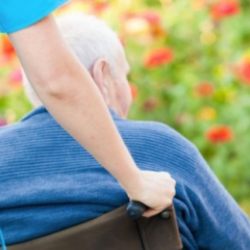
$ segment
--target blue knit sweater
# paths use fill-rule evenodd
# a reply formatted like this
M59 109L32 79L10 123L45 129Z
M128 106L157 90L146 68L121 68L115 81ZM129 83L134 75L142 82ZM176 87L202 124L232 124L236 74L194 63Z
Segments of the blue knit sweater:
M29 114L20 122L0 129L0 224L7 244L13 244L25 241L52 233L80 223L100 215L126 203L128 199L125 193L115 179L85 150L57 124L45 108L41 107ZM155 122L132 121L121 119L118 115L111 111L114 120L126 144L139 167L144 170L167 171L177 180L177 193L174 201L182 239L186 249L243 250L250 250L250 224L248 219L218 181L194 146L172 129L165 125Z

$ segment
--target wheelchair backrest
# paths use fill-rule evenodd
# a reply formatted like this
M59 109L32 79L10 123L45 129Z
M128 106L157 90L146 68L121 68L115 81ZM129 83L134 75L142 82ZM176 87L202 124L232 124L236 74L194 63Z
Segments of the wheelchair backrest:
M183 249L178 230L174 209L170 208L169 213L169 217L164 219L159 216L155 216L151 218L141 218L135 221L134 221L126 214L126 205L123 206L92 220L65 230L37 239L8 247L8 250L89 250L176 250Z

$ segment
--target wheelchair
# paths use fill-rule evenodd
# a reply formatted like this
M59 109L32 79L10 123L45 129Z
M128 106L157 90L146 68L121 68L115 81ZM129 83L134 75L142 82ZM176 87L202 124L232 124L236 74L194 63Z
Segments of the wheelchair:
M181 242L176 219L175 211L172 206L158 215L150 218L141 217L146 208L143 204L136 202L131 202L127 205L124 205L95 219L86 222L50 235L46 236L26 242L14 245L8 247L8 250L81 250L179 250L183 247Z

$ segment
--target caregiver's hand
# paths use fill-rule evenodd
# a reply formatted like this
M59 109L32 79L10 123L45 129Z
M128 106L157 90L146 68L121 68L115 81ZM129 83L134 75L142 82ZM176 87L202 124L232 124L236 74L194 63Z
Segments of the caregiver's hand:
M127 189L124 187L128 194L131 200L139 201L151 208L142 215L145 217L150 217L158 214L166 208L172 204L175 193L175 187L176 183L169 173L165 172L141 171L140 170L139 176L137 181L134 185L130 183L130 185Z

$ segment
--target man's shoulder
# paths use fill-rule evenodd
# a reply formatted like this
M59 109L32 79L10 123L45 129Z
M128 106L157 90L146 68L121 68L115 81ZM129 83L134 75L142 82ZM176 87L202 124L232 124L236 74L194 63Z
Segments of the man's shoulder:
M117 123L120 132L131 153L139 163L145 163L148 167L148 169L152 169L165 170L169 171L173 174L177 175L185 172L188 175L193 172L197 164L200 154L195 145L171 127L163 123L151 121L135 121L128 120L124 121L121 121Z
M120 133L126 137L130 135L139 140L149 140L152 144L156 144L162 147L174 149L180 152L197 152L196 146L190 141L173 128L163 123L155 121L148 121L130 120L126 120L117 126L120 128Z
M0 136L1 140L7 138L5 139L11 140L14 138L18 139L19 138L24 137L23 139L27 138L29 136L38 136L42 133L46 133L50 130L52 126L56 127L55 126L59 127L49 113L47 112L42 107L33 110L29 113L26 114L23 118L16 122L0 128Z

